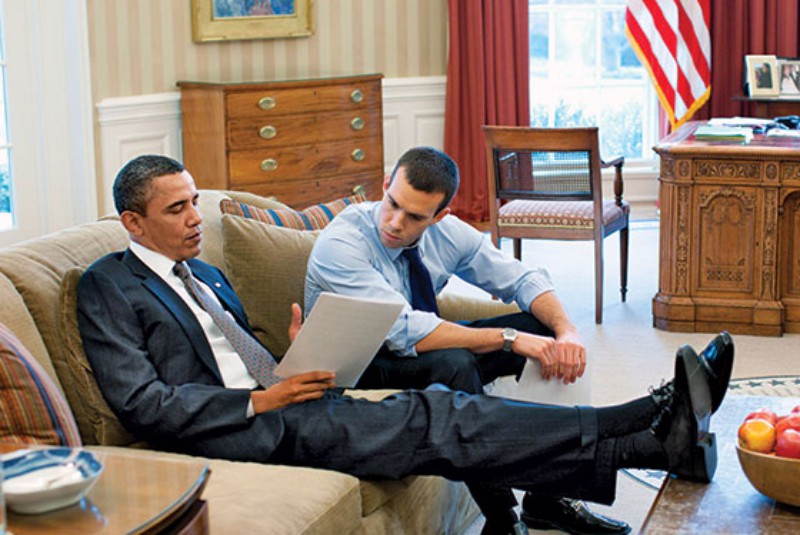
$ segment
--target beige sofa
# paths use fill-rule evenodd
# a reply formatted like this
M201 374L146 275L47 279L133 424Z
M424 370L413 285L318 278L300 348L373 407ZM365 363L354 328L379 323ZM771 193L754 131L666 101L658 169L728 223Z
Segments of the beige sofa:
M361 481L348 475L331 471L208 459L212 474L203 495L209 505L211 533L329 534L368 533L460 533L478 513L463 484L436 477L410 477L400 481ZM9 327L37 359L63 392L77 421L84 445L93 448L141 448L146 445L137 442L118 422L102 398L84 356L75 320L75 285L83 269L100 256L127 247L128 237L116 218L105 218L0 250L0 321ZM301 301L305 261L316 233L289 230L233 216L220 217L218 202L226 196L268 209L283 206L274 201L242 193L202 191L200 208L204 216L204 246L201 258L225 270L242 299L257 333L279 355L286 346L290 302ZM441 301L442 313L451 319L467 319L499 313L504 306L493 302L451 298ZM174 455L143 449L138 449L137 455ZM382 396L387 392L355 393L355 395Z

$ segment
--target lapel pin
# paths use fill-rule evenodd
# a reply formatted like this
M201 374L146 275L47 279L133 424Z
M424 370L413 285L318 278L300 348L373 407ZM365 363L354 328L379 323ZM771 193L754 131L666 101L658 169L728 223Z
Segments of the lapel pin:
M222 285L218 282L216 282L214 283L215 287L220 288L221 286Z

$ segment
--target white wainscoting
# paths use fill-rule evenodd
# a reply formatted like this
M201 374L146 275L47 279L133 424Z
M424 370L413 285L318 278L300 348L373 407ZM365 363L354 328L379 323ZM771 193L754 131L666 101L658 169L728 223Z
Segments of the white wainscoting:
M139 154L158 153L181 159L181 133L180 92L170 92L142 96L105 99L97 104L102 168L101 186L104 196L100 201L100 214L113 210L111 188L116 173L125 162ZM384 163L385 169L389 172L397 158L408 148L421 145L443 148L446 77L437 77L383 79ZM657 197L656 169L629 169L625 175L625 198L632 201L654 201ZM608 197L614 194L610 175L604 182L604 191Z

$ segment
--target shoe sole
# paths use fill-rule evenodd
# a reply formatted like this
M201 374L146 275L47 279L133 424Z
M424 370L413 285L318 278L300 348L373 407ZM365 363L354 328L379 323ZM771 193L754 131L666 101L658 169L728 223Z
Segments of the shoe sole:
M707 483L711 481L716 470L717 460L716 438L714 434L709 432L709 427L712 410L712 399L706 373L698 356L690 346L683 346L678 351L678 356L676 360L675 379L677 388L681 388L689 396L694 422L691 435L692 446L687 465L674 469L671 473L686 479Z

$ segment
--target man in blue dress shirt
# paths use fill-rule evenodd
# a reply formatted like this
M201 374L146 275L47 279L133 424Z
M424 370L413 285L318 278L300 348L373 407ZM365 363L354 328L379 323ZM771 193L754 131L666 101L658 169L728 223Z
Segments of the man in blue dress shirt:
M530 268L500 252L487 236L450 214L449 205L458 188L459 178L456 163L441 151L428 147L416 147L401 155L391 175L385 178L383 201L352 206L337 216L318 238L309 259L305 290L305 309L308 314L322 291L407 303L383 346L358 383L358 388L423 388L438 382L456 390L482 394L484 386L503 375L519 376L528 358L540 362L542 376L572 383L581 378L586 370L586 351L571 320L556 295L548 273L544 268ZM415 297L410 278L411 266L403 250L416 248L429 274L433 293L438 295L453 274L508 303L515 302L523 312L462 324L445 321L434 309L421 310L413 305ZM555 528L574 533L628 534L629 525L593 513L582 502L527 494L523 502L523 520L538 528ZM508 533L518 522L512 507L517 504L510 491L477 485L470 488L487 519L485 533Z

